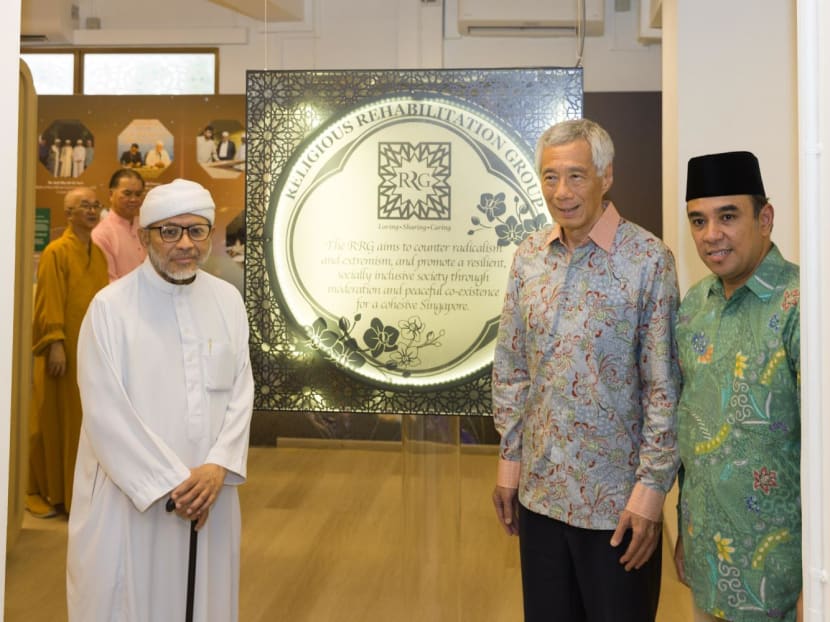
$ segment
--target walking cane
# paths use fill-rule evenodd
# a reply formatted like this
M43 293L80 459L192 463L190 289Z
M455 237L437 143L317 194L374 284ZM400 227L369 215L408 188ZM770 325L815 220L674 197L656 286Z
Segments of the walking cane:
M190 537L189 550L186 604L186 613L185 622L193 622L193 612L195 588L196 555L197 553L197 539L198 533L196 529L197 520L192 520L190 524ZM171 512L175 510L175 503L171 497L167 502L165 508L167 512Z

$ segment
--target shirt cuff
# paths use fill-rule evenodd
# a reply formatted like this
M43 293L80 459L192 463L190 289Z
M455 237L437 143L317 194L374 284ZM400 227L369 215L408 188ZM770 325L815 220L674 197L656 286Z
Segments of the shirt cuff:
M503 459L499 459L497 475L497 485L503 487L508 488L517 489L519 484L521 463L518 461L510 461Z
M665 493L659 491L648 487L640 482L636 482L625 509L632 513L645 518L654 522L660 522L662 519L662 509L665 499Z

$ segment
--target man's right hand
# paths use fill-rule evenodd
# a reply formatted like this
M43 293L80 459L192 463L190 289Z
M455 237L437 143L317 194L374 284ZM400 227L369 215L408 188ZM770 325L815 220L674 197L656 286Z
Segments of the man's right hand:
M174 489L171 493L171 498L175 505L175 510L177 515L188 520L199 519L196 527L197 531L205 524L209 511L221 492L227 472L225 468L216 464L208 463L197 467L192 468L190 477Z
M55 341L50 344L47 359L47 373L53 377L59 377L63 376L66 370L66 355L64 346L64 342L61 340L59 341Z
M518 498L517 489L500 486L496 485L493 492L492 497L498 519L505 531L509 535L518 535Z

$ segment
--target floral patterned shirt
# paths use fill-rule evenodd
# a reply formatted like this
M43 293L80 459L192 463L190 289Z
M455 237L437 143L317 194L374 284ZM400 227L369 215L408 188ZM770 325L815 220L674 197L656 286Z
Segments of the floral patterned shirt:
M620 514L640 485L655 493L658 520L664 494L673 483L679 461L675 439L675 411L679 380L672 329L679 298L673 255L661 241L642 228L621 218L610 202L586 242L571 253L560 238L558 225L530 235L518 248L513 259L500 325L493 370L494 421L501 436L500 455L502 462L519 463L519 501L530 510L577 527L608 530L616 528Z
M678 437L683 465L680 512L686 571L698 607L719 617L736 622L765 619L795 620L795 603L801 589L800 433L799 367L800 363L799 268L785 260L774 245L747 283L726 299L720 280L712 274L692 288L681 304L676 332L684 385L678 410Z

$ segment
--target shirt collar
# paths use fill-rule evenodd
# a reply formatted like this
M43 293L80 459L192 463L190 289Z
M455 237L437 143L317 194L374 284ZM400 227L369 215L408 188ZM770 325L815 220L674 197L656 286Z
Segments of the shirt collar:
M90 247L90 241L84 242L78 237L74 231L71 226L67 226L63 232L62 236L70 240L74 244L88 248Z
M588 235L588 236L594 243L605 251L610 253L617 229L622 219L611 200L604 202L603 213L594 225ZM546 240L546 246L557 240L564 244L561 235L561 227L555 222Z
M122 217L113 210L111 208L106 218L113 218L113 223L129 230L137 230L139 227L139 219L138 215L133 219L132 223L128 220Z
M780 278L785 272L786 262L774 242L765 257L747 281L737 291L745 287L759 299L763 301L769 300L775 290ZM709 294L716 293L723 294L723 286L721 280L713 275L713 279L709 289Z

